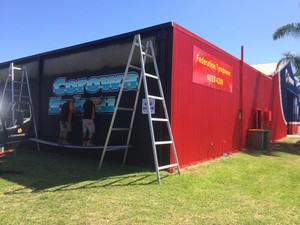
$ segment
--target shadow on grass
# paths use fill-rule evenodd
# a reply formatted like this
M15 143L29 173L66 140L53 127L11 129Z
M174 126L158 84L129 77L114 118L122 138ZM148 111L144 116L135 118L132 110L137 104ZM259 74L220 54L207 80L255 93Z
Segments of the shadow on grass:
M0 167L0 174L2 179L24 186L8 192L4 194L14 194L29 193L43 191L55 192L58 191L66 191L80 189L86 189L136 185L145 185L156 184L156 173L150 170L143 168L127 166L116 164L104 163L100 172L97 168L99 161L83 158L85 159L42 152L40 153L26 150L22 150L18 152L17 156L9 156L7 159L7 163ZM167 175L161 177L163 180Z
M244 152L247 154L254 156L266 155L269 156L279 157L278 152L282 152L296 155L300 155L300 146L295 146L295 141L293 142L277 141L279 142L275 142L269 143L269 144L268 148L265 150L260 150L250 149Z
M29 194L41 192L45 193L46 192L56 192L71 191L83 189L95 189L109 187L114 187L134 185L145 185L156 184L156 180L148 181L145 181L152 177L154 176L147 175L130 175L126 176L118 176L114 177L104 178L100 180L89 180L84 183L79 183L83 180L77 180L73 183L69 183L63 182L65 183L58 185L56 184L48 185L34 185L25 186L11 191L6 192L3 194L8 195ZM162 180L166 177L161 177Z

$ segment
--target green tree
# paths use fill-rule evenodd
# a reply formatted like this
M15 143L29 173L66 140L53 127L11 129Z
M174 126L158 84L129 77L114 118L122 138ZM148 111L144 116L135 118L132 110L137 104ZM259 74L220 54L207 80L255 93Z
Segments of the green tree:
M296 38L300 38L300 23L289 23L278 28L273 34L273 40L277 40L283 38L287 36L295 37ZM295 75L300 76L300 56L294 53L290 52L287 52L283 54L285 56L278 62L277 66L277 70L278 69L280 65L290 62L293 67L294 67L295 71Z
M283 53L284 57L282 59L281 58L277 64L276 69L277 71L281 65L286 65L289 61L293 67L294 67L295 71L294 75L296 76L300 76L300 56L295 54L296 53L289 52L285 52L287 53Z
M273 34L273 39L275 40L288 36L290 36L298 38L300 37L300 23L290 23L285 25L284 25L278 28Z

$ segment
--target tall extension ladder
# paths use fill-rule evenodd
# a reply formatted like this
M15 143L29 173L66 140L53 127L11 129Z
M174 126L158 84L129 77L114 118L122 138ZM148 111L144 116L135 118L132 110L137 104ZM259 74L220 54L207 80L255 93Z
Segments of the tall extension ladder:
M7 79L4 86L0 103L0 108L3 109L3 106L6 105L8 109L11 104L11 123L6 126L14 126L17 122L17 118L15 114L15 110L21 110L25 113L31 113L32 118L33 122L35 137L38 137L37 133L37 129L31 95L27 70L26 66L20 67L16 67L13 62L10 65ZM40 151L39 142L37 144L38 151ZM29 103L24 105L17 103Z
M116 150L113 146L109 146L109 142L111 138L111 132L117 132L124 131L128 132L126 144L127 145L121 146L117 149L125 149L123 161L123 166L126 160L131 134L139 96L142 81L143 82L148 112L148 119L150 130L153 154L154 158L155 168L157 176L157 181L160 185L161 181L160 176L160 171L163 170L176 167L179 175L180 173L180 168L177 155L174 141L171 128L163 91L160 78L156 61L155 53L153 47L152 41L147 41L146 46L142 46L141 38L139 34L134 36L134 38L122 82L112 118L107 136L101 158L99 164L99 170L101 169L106 151ZM140 72L140 77L138 81L137 89L132 90L137 92L136 94L133 108L124 107L120 106L120 102L126 81L129 68L141 71ZM157 145L171 145L175 162L174 164L159 166L157 152ZM128 111L132 112L130 124L130 128L118 128L114 127L116 118L118 111ZM157 123L161 122L167 124L169 139L164 141L159 141L155 140L155 137L153 123ZM160 101L162 105L164 113L164 118L153 118L151 114L150 99L152 99ZM152 79L156 80L159 90L160 96L149 95L147 79ZM152 60L155 71L155 74L146 73L145 68L146 63L147 59ZM137 53L140 60L140 67L135 66L131 64L133 61L133 55Z

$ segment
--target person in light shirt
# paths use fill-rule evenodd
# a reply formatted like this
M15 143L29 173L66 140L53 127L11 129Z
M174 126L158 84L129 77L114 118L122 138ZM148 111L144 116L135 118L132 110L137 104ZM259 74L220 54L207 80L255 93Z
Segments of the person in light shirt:
M95 117L95 105L97 105L101 104L101 101L91 98L87 98L84 104L83 105L83 109L84 111L82 115L82 130L83 146L96 146L92 143L92 139L94 132L95 134L95 125L94 121ZM88 137L87 135L88 132Z
M60 123L60 131L58 144L66 145L71 143L68 142L68 135L72 128L71 126L72 118L74 110L74 104L75 100L73 97L68 100L62 105L61 104Z

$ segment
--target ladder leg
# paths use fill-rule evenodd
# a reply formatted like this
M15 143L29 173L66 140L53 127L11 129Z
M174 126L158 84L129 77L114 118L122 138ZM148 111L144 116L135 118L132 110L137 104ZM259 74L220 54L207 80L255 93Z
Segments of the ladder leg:
M99 164L98 169L100 171L102 167L103 162L105 154L104 148L103 150Z
M132 132L133 125L135 117L136 109L139 97L140 90L142 81L142 80L140 77L138 84L137 91L134 104L134 110L131 117L130 127L127 138L126 145L129 146L129 144ZM126 161L128 150L128 146L125 150L125 151L123 159L123 164L124 166Z
M153 128L151 112L149 97L148 88L147 82L145 74L145 63L143 55L142 48L140 48L141 61L142 69L141 77L143 80L145 95L147 103L147 107L148 113L147 112L149 125L150 130L151 140L153 153L154 161L158 184L161 184L160 174L158 166L158 162L157 151L155 143L154 129ZM147 53L148 55L148 48L149 44L147 42L146 50L147 48L145 56ZM141 41L139 36L139 43L141 47Z
M3 90L3 93L2 93L0 105L1 109L2 109L3 102L5 94L5 91L7 87L7 82L8 84L9 76L6 80Z
M158 67L156 62L155 53L153 47L152 42L150 42L151 55L153 56L154 67L158 78L158 83L160 95L162 98L163 109L165 118L167 119L167 123L168 133L170 138L172 142L171 148L174 156L175 161L177 165L177 171L180 176L180 168L176 150L175 144L173 136L169 118L166 104L163 90L159 74Z
M15 99L14 96L15 92L14 85L14 78L15 80L14 75L14 65L15 64L11 63L12 67L11 66L12 70L11 75L12 76L11 89L11 98L13 103L15 103ZM12 119L14 125L15 122L15 113L13 109L12 111Z
M132 131L133 125L134 120L140 92L141 84L143 82L146 101L147 102L148 118L153 155L157 180L158 183L161 184L161 179L160 170L176 167L180 175L180 169L173 137L168 114L162 87L160 79L156 62L155 53L153 48L152 41L147 41L146 47L143 48L140 35L135 35L132 45L126 68L116 104L111 123L109 129L105 144L101 157L99 164L99 170L101 169L111 134L114 125L116 114L118 110L123 90L129 67L141 70L139 78L139 81L134 103L134 108L131 110L132 112L128 134L126 143L126 147L123 160L123 165L125 164L127 156L130 139ZM161 145L164 144L171 144L170 148L172 148L172 153L176 162L177 163L160 166L159 167L157 149L157 145ZM155 141L155 137L154 130L153 121L160 122L167 122L168 132L170 140L160 141ZM155 99L162 101L162 104L165 118L152 118L150 104L150 98ZM147 77L157 80L160 94L160 96L149 95L147 81ZM134 51L134 47L138 47L139 52L139 56L141 68L137 67L134 65L130 65ZM152 59L154 66L156 75L153 75L145 72L146 60L148 58ZM114 130L127 130L127 128L114 128ZM127 109L123 107L119 107L123 110Z
M4 109L3 104L5 97L9 106L9 110L11 110L10 114L11 118L10 124L5 124L8 126L13 126L17 124L17 120L16 116L15 111L29 112L30 120L33 120L34 132L37 139L37 134L36 123L34 115L34 111L33 107L31 94L26 66L23 66L23 68L15 67L13 61L9 66L8 76L5 83L2 95L0 105ZM5 92L11 92L9 98L7 93ZM39 144L37 143L38 150L40 151ZM9 91L8 84L10 82L10 89ZM27 92L25 91L27 87ZM27 84L27 86L24 85Z
M29 99L32 115L33 122L34 128L35 138L37 138L38 139L37 124L36 122L34 110L33 106L31 93L30 88L28 76L26 67L23 67L24 72L26 80L28 92ZM40 146L38 142L36 142L38 151L40 152Z
M130 56L129 56L128 60L121 85L118 96L114 111L111 122L109 128L103 151L101 157L98 168L99 172L101 170L103 162L105 155L109 142L113 126L115 121L116 115L118 110L122 95L124 87L124 85L126 81L130 63L131 61L135 46L136 39L134 38L130 52ZM123 160L123 164L125 160L127 155L127 151ZM128 149L128 148L129 147L125 148Z

